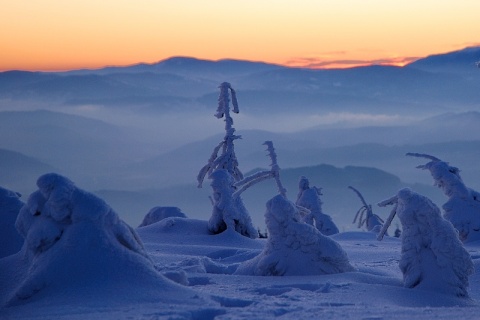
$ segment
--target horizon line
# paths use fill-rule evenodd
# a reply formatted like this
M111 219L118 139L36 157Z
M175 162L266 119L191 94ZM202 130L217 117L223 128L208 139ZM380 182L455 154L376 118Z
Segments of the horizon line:
M127 64L112 65L86 66L58 68L41 68L23 69L17 68L0 70L0 73L5 72L15 72L13 71L28 72L59 73L77 71L96 71L109 68L125 68L143 65L154 65L171 60L180 58L189 59L200 61L213 62L232 61L256 63L295 69L325 70L346 69L350 69L362 67L381 66L403 67L418 60L433 56L451 53L473 48L480 48L480 46L467 46L462 49L439 53L435 53L419 57L394 57L369 60L327 60L315 58L293 58L283 63L278 63L259 60L254 60L230 58L211 59L205 58L201 58L185 55L178 55L172 56L152 62L138 62Z

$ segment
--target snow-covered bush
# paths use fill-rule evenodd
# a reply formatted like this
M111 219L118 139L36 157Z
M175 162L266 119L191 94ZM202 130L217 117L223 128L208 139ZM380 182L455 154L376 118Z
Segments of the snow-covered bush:
M378 204L382 206L395 205L379 236L380 241L393 218L397 213L403 228L401 256L399 266L403 274L404 286L408 288L416 288L451 294L461 297L467 297L468 278L474 271L474 266L471 258L459 239L456 231L450 222L442 218L439 208L429 199L406 188L399 191L395 196Z
M330 216L322 212L322 202L319 196L322 195L321 188L317 188L316 186L310 187L309 180L305 177L301 175L299 182L299 191L296 202L296 205L307 209L311 212L304 217L305 222L316 227L322 234L326 235L330 235L334 234L339 233L339 230L335 224Z
M353 221L354 225L358 221L358 228L365 226L368 232L379 233L382 228L384 221L377 215L373 213L372 206L366 203L365 199L357 189L351 186L348 187L353 190L358 196L362 202L362 206L357 212Z
M77 285L83 288L92 286L97 294L104 289L107 293L116 288L116 282L121 281L131 282L132 290L136 291L134 286L141 284L150 286L154 283L159 284L169 282L156 272L152 262L146 253L142 243L134 230L120 219L116 213L101 199L92 194L77 188L71 180L54 173L41 176L37 181L38 190L31 194L27 202L20 211L16 223L17 230L26 240L20 252L4 259L10 259L5 263L0 263L0 274L10 275L6 277L0 277L0 286L4 291L0 297L11 303L18 303L33 296L52 295L56 293L65 294L69 288L73 288L71 292L76 292ZM127 294L125 291L117 294Z
M10 190L0 187L0 254L0 258L16 253L21 249L23 242L23 238L17 231L15 227L15 222L21 208L24 204L20 199L20 194Z
M354 267L350 264L346 253L336 241L322 234L314 227L302 221L295 204L279 194L267 202L266 207L265 219L268 230L268 239L263 251L253 259L243 262L237 269L236 274L265 276L308 275L330 274L353 271Z
M444 213L444 218L451 222L458 231L462 242L470 242L480 240L480 193L467 187L460 176L458 168L450 166L448 163L430 155L413 153L406 153L410 156L420 157L429 159L431 161L423 165L417 166L417 168L429 170L434 180L434 185L440 188L448 199L446 203L442 206Z
M148 226L149 225L157 222L169 217L177 217L186 218L187 216L177 207L170 207L158 206L153 208L145 215L145 216L142 222L139 226L140 227Z

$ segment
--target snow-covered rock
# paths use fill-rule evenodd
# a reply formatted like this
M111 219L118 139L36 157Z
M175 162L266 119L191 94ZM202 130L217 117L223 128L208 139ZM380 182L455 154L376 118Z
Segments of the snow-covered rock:
M23 238L17 231L15 227L15 222L21 208L24 204L20 199L20 194L10 190L0 187L0 258L2 258L15 253L19 251L23 244Z
M265 276L304 275L311 275L328 274L355 271L354 267L350 264L346 253L337 242L322 234L314 227L301 221L296 205L281 195L277 195L267 202L267 207L265 218L269 236L264 249L259 255L252 259L244 262L237 269L236 274Z
M169 217L177 217L186 218L187 216L177 207L172 207L159 206L152 208L145 216L142 222L139 226L140 227L144 227L162 220Z
M467 297L468 278L474 271L474 266L470 255L463 246L453 225L448 221L442 218L439 208L429 199L406 188L399 191L393 198L384 201L378 205L385 206L390 204L394 206L389 222L397 213L402 225L402 248L399 266L403 274L404 286L408 288L415 288L450 294L460 297Z

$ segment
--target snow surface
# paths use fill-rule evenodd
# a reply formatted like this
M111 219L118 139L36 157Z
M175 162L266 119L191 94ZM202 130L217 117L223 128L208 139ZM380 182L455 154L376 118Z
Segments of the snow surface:
M402 254L402 239L386 237L380 243L372 232L343 232L330 237L345 251L354 271L330 274L298 276L252 276L234 274L240 265L263 253L268 243L269 239L251 239L229 229L214 236L208 230L208 221L173 217L134 230L125 225L104 201L78 188L69 180L57 175L47 176L39 180L39 190L31 195L26 206L21 211L17 226L27 240L20 252L0 259L0 319L271 319L275 318L294 319L477 319L480 312L480 279L478 272L469 277L468 299L426 288L405 288L399 264ZM480 266L480 242L471 242L464 245L477 271ZM297 269L308 268L303 261L298 261Z

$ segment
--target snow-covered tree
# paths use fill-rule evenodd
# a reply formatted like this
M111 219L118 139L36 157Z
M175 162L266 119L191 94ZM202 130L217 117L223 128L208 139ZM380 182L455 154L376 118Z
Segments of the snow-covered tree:
M233 107L233 112L238 113L239 111L235 92L229 83L225 82L220 85L220 94L218 100L218 107L215 116L220 119L225 117L225 135L223 140L215 147L213 152L207 163L200 171L197 177L198 187L202 186L205 176L212 180L211 185L214 194L211 198L213 206L212 215L209 221L208 226L211 233L218 234L228 229L234 230L247 237L254 238L258 236L256 229L254 228L249 214L243 203L242 197L233 195L237 190L235 183L243 179L243 175L239 169L237 160L234 149L234 140L241 138L241 136L235 135L235 130L233 127L233 120L230 115L230 95ZM218 155L221 148L222 153Z
M235 130L233 127L233 120L230 114L230 97L229 92L231 93L233 109L233 113L239 113L238 105L235 92L230 83L224 82L220 85L220 94L218 100L218 107L215 116L220 119L225 117L225 134L224 138L214 149L212 154L209 159L207 164L201 169L197 177L198 186L201 187L206 175L208 178L210 174L216 170L222 169L227 171L234 179L235 182L243 179L243 175L238 167L238 161L235 154L234 145L234 141L237 139L241 139L241 136L234 134ZM217 155L221 148L222 154Z
M20 210L24 204L20 199L20 194L16 192L0 187L0 258L2 258L15 253L21 249L23 242L23 238L17 231L15 227L15 222Z
M256 238L259 232L254 232L250 216L244 204L240 194L255 184L270 178L274 178L277 184L279 192L282 196L286 197L286 190L281 183L279 175L279 167L277 163L277 157L271 140L264 143L267 147L268 154L272 162L270 165L272 169L258 172L235 182L232 176L225 169L218 169L211 173L209 178L213 180L211 184L214 194L212 201L213 203L213 212L208 225L210 231L216 234L224 231L229 228L251 238Z
M319 275L346 272L356 270L349 262L347 254L336 241L322 234L313 226L305 223L300 217L297 206L283 195L279 194L267 202L266 207L265 220L268 230L268 239L263 251L253 259L243 262L237 269L236 274L264 276Z
M380 241L396 213L402 225L402 246L399 266L403 274L404 286L408 288L416 288L451 294L460 297L467 297L468 278L474 271L474 266L471 258L459 239L456 231L450 222L441 217L439 208L429 199L406 188L401 190L393 197L380 203L379 206L393 205L394 207L388 219L378 237Z
M460 176L460 169L450 166L448 162L443 161L431 155L414 153L407 153L408 156L421 157L431 160L424 165L417 166L417 168L429 170L434 180L434 185L440 188L448 199L446 203L442 206L444 213L444 218L451 222L458 231L462 242L470 242L480 240L480 193L467 187Z
M142 222L139 226L140 227L148 226L149 225L157 222L169 217L179 217L186 218L186 215L177 207L172 207L158 206L153 208L145 215L145 216Z
M384 223L383 219L382 219L377 215L373 213L372 206L367 203L362 195L355 187L349 186L349 188L355 192L360 199L362 203L362 207L358 210L353 221L354 225L358 220L358 229L365 225L367 231L377 233L380 231Z
M304 221L308 224L315 226L321 233L328 236L334 234L339 233L339 230L335 224L330 216L322 212L322 202L319 195L322 195L321 188L317 188L316 186L310 187L309 181L305 176L301 176L299 182L299 191L296 202L296 205L307 209L311 212L304 217Z
M208 222L208 227L211 233L218 234L228 229L230 230L234 230L243 235L252 238L256 238L258 234L252 223L249 213L244 205L242 198L240 196L234 197L236 189L234 185L235 182L232 176L227 170L222 169L218 169L210 174L211 184L213 191L213 206L212 215Z

